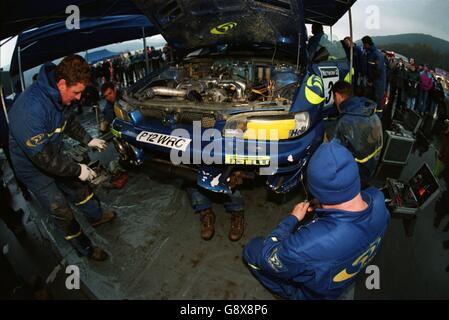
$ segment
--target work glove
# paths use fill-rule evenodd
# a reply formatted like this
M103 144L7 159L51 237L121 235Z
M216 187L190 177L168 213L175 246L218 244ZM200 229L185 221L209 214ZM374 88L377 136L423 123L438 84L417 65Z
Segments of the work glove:
M81 168L81 172L78 178L82 181L90 181L97 177L97 176L96 172L84 164L79 164Z
M95 148L100 151L105 150L107 146L106 141L105 141L101 139L93 138L88 144L89 147L94 148Z

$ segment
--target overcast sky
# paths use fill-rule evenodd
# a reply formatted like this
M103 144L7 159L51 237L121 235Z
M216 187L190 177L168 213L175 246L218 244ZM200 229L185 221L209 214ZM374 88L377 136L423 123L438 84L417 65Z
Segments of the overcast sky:
M376 36L406 33L422 33L431 35L449 41L449 0L358 0L352 9L354 32L354 38L359 39L366 35ZM340 39L344 38L349 32L348 16L346 15L333 27L333 34ZM6 45L1 47L0 67L9 65L14 47L15 41L11 41ZM329 32L329 28L325 31Z
M399 34L406 33L422 33L431 35L449 41L449 0L358 0L352 8L353 23L354 31L354 38L359 39L366 35L378 36ZM340 38L344 38L349 32L348 16L346 14L334 27L332 32Z

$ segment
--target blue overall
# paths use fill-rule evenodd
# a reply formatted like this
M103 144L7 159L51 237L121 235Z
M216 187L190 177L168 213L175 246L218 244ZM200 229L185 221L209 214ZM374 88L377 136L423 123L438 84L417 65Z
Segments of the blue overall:
M194 187L190 187L186 189L190 199L192 207L195 212L199 212L208 209L212 208L212 203L208 194L211 192L201 188ZM226 199L224 203L225 210L229 213L236 212L244 210L244 199L240 192L237 190L230 195L225 195Z
M366 59L367 65L366 69L367 75L367 80L373 84L369 88L368 97L377 103L379 109L381 107L386 88L387 82L387 72L386 68L384 55L373 45L368 49L366 49Z
M362 197L369 207L365 210L360 212L350 212L338 210L320 209L315 210L317 218L310 223L299 227L296 217L290 215L281 222L271 233L267 238L256 238L250 241L244 249L243 256L254 276L269 290L286 299L338 299L348 287L354 283L357 275L365 268L378 252L389 222L389 213L385 206L383 193L374 188L368 188L362 192Z
M340 107L341 111L334 135L333 140L346 147L354 156L358 164L360 177L365 186L373 176L378 165L383 144L383 137L382 126L379 116L375 113L376 105L373 101L365 98L352 96L343 102Z
M71 165L77 169L78 165L62 154L62 140L64 131L72 137L78 136L79 140L86 144L92 139L84 130L81 139L78 127L73 127L70 120L71 110L63 106L56 84L53 64L46 64L40 70L37 81L24 91L9 110L10 128L9 142L12 163L18 179L36 196L42 207L54 217L58 225L62 228L66 235L72 235L80 230L79 226L74 220L73 213L67 201L66 196L85 214L89 221L93 222L101 219L102 213L100 204L87 184L80 181L77 176L58 176L46 171L44 166L39 167L32 161L33 157L43 152L44 148L51 148L62 159L61 165Z

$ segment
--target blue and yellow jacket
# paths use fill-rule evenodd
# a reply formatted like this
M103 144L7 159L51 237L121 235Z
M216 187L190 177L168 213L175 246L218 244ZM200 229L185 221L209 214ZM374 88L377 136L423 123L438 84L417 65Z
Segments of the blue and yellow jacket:
M383 133L381 120L375 112L376 108L376 103L366 98L353 96L344 101L340 106L341 112L336 126L333 140L346 147L353 155L359 167L360 176L362 181L366 182L372 178L379 162L383 143Z
M292 215L284 219L272 233L265 239L262 254L257 264L266 273L289 282L294 289L290 293L289 299L336 299L354 282L356 278L372 260L379 250L383 238L387 229L390 217L384 202L384 196L380 191L374 188L369 188L361 192L363 199L368 204L368 208L361 212L348 212L339 210L317 209L315 220L308 224L297 228L297 219Z
M60 94L56 86L55 73L55 65L50 62L41 67L37 81L24 91L14 103L8 112L10 123L9 142L12 162L17 176L24 181L43 175L65 177L77 177L80 173L80 166L62 153L62 143L63 133L78 141L87 144L92 138L81 126L75 117L70 107L62 106Z
M374 88L379 97L382 98L387 86L387 72L385 62L385 58L382 52L377 49L373 44L369 49L366 49L366 61L367 65L366 70L367 74L366 75L368 81L373 83Z

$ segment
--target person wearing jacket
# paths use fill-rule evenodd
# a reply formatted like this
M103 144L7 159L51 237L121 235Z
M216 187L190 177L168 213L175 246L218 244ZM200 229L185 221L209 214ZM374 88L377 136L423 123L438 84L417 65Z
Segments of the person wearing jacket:
M384 196L379 190L372 188L361 191L357 164L349 151L337 142L323 143L312 156L307 170L309 190L321 204L314 210L315 218L312 222L298 227L298 223L302 221L307 213L313 210L309 202L299 203L289 215L265 238L254 238L244 247L243 257L253 275L269 290L276 295L286 299L338 299L355 281L358 274L362 272L378 252L387 229L390 217L384 202Z
M407 72L402 58L400 58L398 62L394 66L392 70L391 81L391 85L389 99L391 107L397 97L396 104L396 108L399 109L403 105L404 99L405 90L404 89L407 76Z
M344 81L337 81L332 88L335 104L339 113L338 121L333 136L333 140L341 144L351 151L359 167L359 171L363 187L367 186L370 180L373 176L378 165L383 144L383 135L382 124L379 117L375 112L376 104L372 101L363 97L359 97L353 96L352 90L350 85Z
M362 40L363 45L365 50L367 67L366 65L367 79L367 97L377 103L378 109L383 109L384 105L383 101L386 89L387 81L387 74L384 55L377 49L371 37L365 36Z
M437 113L439 105L444 102L444 89L442 83L442 79L435 76L434 72L432 73L433 77L433 87L430 93L430 106L431 104L430 112L431 118L432 116L435 120L437 117Z
M342 42L348 61L350 61L350 49L353 45L353 60L354 76L353 81L354 81L353 85L354 91L357 95L363 95L364 92L365 82L366 67L365 56L361 47L354 43L353 44L352 38L348 36Z
M405 89L406 87L407 103L407 107L412 110L414 110L416 105L418 93L419 79L419 74L417 68L417 67L413 58L409 58L409 66L407 69L406 84Z
M12 163L17 177L36 197L42 206L54 219L56 224L63 233L65 239L69 241L79 253L97 261L104 261L107 257L107 253L92 244L75 218L66 196L85 214L89 222L95 227L113 220L117 214L112 211L103 211L98 200L86 182L96 177L96 173L85 164L78 164L62 153L62 139L64 134L92 148L105 149L106 145L104 140L92 138L75 118L70 106L72 102L80 99L81 94L90 80L90 73L89 66L83 58L77 55L70 55L63 59L58 66L51 63L47 63L41 67L37 82L29 87L16 101L8 112L10 122L9 143Z
M429 70L427 65L425 65L422 71L419 72L419 94L417 104L417 111L423 115L425 114L427 107L429 95L429 93L433 87L433 83L432 76Z
M321 48L320 43L323 37L327 37L324 33L323 25L322 25L318 23L314 23L313 25L312 23L312 35L308 41L307 48L308 55L310 60L312 60L316 52Z
M104 133L109 131L112 123L115 118L114 107L115 103L119 100L121 95L115 85L111 82L105 82L101 87L101 93L105 101L104 108L103 106L102 114L103 118L100 124L100 131Z

